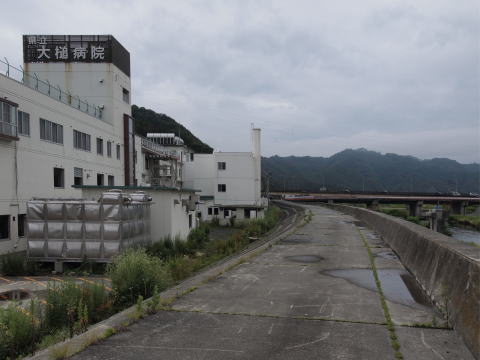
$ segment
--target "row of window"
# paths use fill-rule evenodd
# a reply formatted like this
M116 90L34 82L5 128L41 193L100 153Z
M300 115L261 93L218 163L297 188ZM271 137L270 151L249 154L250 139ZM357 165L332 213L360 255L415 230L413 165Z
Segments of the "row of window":
M40 138L43 140L59 144L63 144L63 126L48 120L40 118ZM73 129L73 142L74 148L87 151L91 151L91 135ZM18 110L18 133L26 136L30 136L30 114ZM97 138L96 140L97 154L102 156L104 153L103 139ZM107 140L107 156L112 158L112 142ZM119 160L121 156L121 148L120 144L116 144L116 156Z
M0 215L0 239L9 239L10 237L10 215ZM20 237L24 237L25 235L26 219L26 214L18 214L17 218L18 218L17 224L18 228L18 236ZM13 221L15 221L15 216L13 216Z
M65 169L61 168L54 167L53 172L54 188L65 188ZM78 186L83 185L83 168L73 167L74 175L74 185ZM101 186L105 185L105 175L101 173L97 173L97 186ZM107 175L107 186L114 186L114 175Z

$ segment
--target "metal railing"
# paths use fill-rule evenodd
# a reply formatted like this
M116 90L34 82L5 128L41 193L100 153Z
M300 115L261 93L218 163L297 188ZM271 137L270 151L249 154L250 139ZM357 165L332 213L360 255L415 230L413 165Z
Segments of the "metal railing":
M5 75L7 77L15 80L30 88L50 97L81 111L98 119L102 119L102 108L94 104L90 104L85 100L81 100L78 96L74 95L67 91L62 90L58 85L51 84L48 80L44 81L39 79L37 75L33 72L33 76L29 74L22 69L19 69L11 65L5 57L5 61L0 60L0 73Z
M14 124L8 122L0 121L0 134L8 135L9 136L16 137L17 135L17 126Z
M141 146L152 151L156 153L160 156L165 156L165 157L174 159L179 160L179 159L175 151L166 150L163 146L155 143L147 139L148 138L141 137Z

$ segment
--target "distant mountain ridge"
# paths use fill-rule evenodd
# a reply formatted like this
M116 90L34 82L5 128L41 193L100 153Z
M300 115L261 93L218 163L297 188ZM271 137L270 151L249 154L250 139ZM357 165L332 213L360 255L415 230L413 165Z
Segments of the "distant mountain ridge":
M145 137L148 132L165 133L174 133L182 138L187 146L198 153L212 153L213 149L209 145L204 143L183 126L172 118L164 114L158 113L152 110L132 105L132 116L135 120L135 132Z
M324 188L335 191L348 189L352 191L378 191L401 192L448 192L455 191L480 193L480 164L461 164L453 160L442 158L436 158L429 160L421 160L412 156L404 156L390 153L384 154L362 148L360 149L346 149L327 158L305 156L301 157L293 156L284 157L274 156L267 158L262 158L262 173L270 173L270 191L281 191L285 188L292 191L301 190L317 192Z

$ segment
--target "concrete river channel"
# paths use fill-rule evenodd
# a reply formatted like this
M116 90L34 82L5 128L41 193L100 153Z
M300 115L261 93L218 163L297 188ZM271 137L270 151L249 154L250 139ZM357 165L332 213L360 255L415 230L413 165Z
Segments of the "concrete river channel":
M430 303L414 279L391 250L378 235L350 216L319 206L305 206L313 215L311 221L282 238L264 251L204 282L174 301L169 309L144 318L118 333L87 348L72 359L345 359L431 359L474 359L457 332L447 326L445 319Z

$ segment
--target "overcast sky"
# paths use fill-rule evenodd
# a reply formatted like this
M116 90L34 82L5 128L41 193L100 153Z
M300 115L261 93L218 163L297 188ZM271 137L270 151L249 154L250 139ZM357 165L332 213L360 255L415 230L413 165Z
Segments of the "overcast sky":
M346 148L360 148L416 156L420 158L446 157L465 162L480 162L480 20L478 0L327 1L319 0L268 1L264 0L120 1L47 1L3 0L0 28L0 57L7 57L11 63L22 64L22 34L112 34L130 51L132 68L132 103L170 115L215 149L226 151L245 151L250 149L249 129L252 123L262 128L262 151L264 155L294 155L329 156Z

